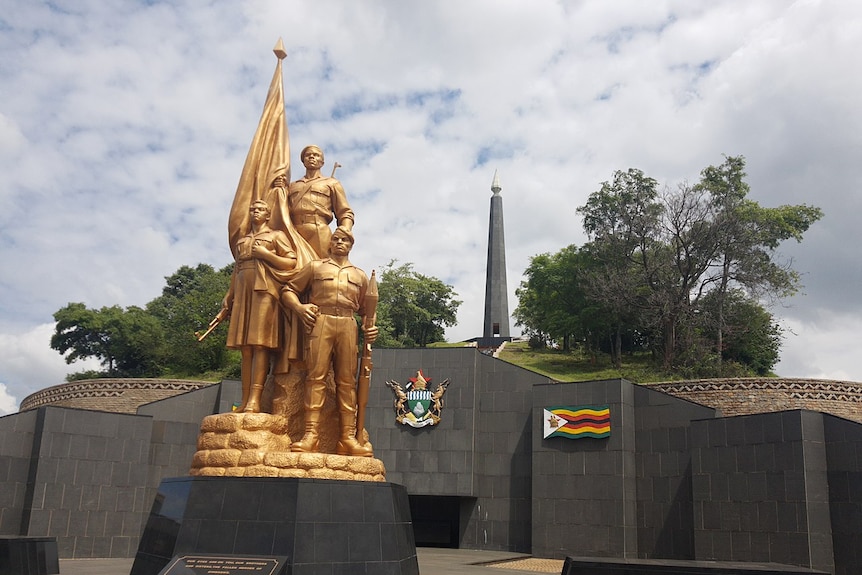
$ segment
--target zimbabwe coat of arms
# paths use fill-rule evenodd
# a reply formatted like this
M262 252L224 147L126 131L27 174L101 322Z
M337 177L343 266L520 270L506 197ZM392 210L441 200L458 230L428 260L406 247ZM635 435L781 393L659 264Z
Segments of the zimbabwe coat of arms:
M418 428L436 424L440 421L443 404L443 397L449 384L449 378L437 385L433 392L428 388L431 382L431 378L426 378L419 369L414 377L410 378L405 390L400 383L393 380L385 382L395 396L394 408L396 413L396 421L405 425Z

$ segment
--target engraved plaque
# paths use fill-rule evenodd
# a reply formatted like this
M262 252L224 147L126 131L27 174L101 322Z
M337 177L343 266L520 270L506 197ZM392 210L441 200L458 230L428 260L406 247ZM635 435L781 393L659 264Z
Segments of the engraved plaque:
M186 555L173 558L166 568L160 572L160 575L281 575L287 563L287 557L281 556L274 557L268 556L240 556L218 555Z

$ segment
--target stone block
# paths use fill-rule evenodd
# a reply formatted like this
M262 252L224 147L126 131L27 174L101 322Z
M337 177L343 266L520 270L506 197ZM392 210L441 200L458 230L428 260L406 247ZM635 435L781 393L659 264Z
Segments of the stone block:
M200 477L164 480L147 524L132 570L132 575L156 575L174 555L196 553L275 555L288 557L292 573L319 572L360 572L369 575L419 575L407 493L403 487L389 483L301 479L235 478ZM163 515L163 510L180 510L179 514ZM278 513L268 508L269 502L280 507Z

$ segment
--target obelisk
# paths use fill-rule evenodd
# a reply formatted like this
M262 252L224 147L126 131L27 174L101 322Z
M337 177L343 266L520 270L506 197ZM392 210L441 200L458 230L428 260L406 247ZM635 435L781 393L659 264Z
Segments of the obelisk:
M498 174L495 170L491 188L492 194L490 205L490 211L488 249L486 275L485 306L483 338L501 337L506 338L510 337L505 254L504 228L502 198L500 194L501 188Z

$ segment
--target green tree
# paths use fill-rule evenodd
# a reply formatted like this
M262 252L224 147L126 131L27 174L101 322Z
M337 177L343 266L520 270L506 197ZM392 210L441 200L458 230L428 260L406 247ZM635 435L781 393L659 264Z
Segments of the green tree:
M456 324L457 310L462 302L453 298L458 297L451 287L437 278L419 274L412 269L413 263L406 263L396 267L395 261L391 261L381 272L378 282L379 295L377 324L380 332L377 344L383 347L424 347L431 342L444 341L444 326L452 326Z
M164 353L164 339L160 323L144 310L135 306L124 309L118 306L104 307L100 309L89 309L82 303L71 303L54 314L56 325L50 346L65 356L66 362L70 364L77 360L93 357L99 360L105 369L102 375L120 377L151 377L160 375Z
M236 361L235 355L225 348L226 331L223 327L214 331L200 343L193 333L207 325L219 310L230 285L233 263L217 271L212 266L201 263L195 267L183 266L170 276L166 277L166 283L161 295L148 303L146 310L161 322L166 343L165 368L168 374L186 376L222 370L232 361Z
M765 208L747 198L749 187L745 181L743 157L727 157L722 165L703 169L699 183L693 186L685 184L658 194L656 181L643 175L639 170L617 171L611 183L606 181L578 212L582 215L585 229L591 240L588 249L600 263L584 282L590 297L602 302L615 317L635 317L641 333L652 334L652 347L661 355L663 368L671 369L682 351L691 362L692 351L701 348L697 314L701 313L700 300L709 294L714 300L715 352L724 350L725 297L734 289L742 289L751 298L778 299L791 294L798 288L799 276L789 265L778 261L775 251L781 242L791 238L800 241L804 232L823 215L819 209L805 205ZM719 372L722 355L718 352Z
M549 317L551 310L548 301L553 289L551 278L552 256L548 253L534 256L530 258L530 263L524 273L525 279L515 291L519 303L513 312L513 316L516 320L515 325L524 328L524 333L529 336L531 341L538 342L543 346L556 340L558 335L555 330Z
M570 245L554 254L541 254L532 258L525 272L526 278L515 291L519 302L513 314L517 325L525 328L528 335L545 343L560 342L564 351L570 351L574 340L586 342L588 349L595 349L601 336L608 327L606 311L599 302L588 299L581 279L584 271L590 269L595 264L589 253L581 250L576 245Z
M206 326L219 309L230 284L232 264L217 271L204 263L195 267L183 266L166 279L162 295L149 302L144 310L134 306L124 309L118 306L89 309L82 303L71 303L53 315L57 322L50 346L66 356L67 364L90 356L99 359L104 367L101 376L131 377L136 376L198 376L212 371L235 374L238 355L225 347L226 333L224 328L216 330L202 342L198 342L194 333ZM70 374L67 380L95 375L91 373Z
M584 228L591 240L584 248L595 264L581 271L582 283L589 299L601 305L606 312L611 329L611 354L614 365L620 366L623 334L627 325L638 324L642 333L665 333L672 338L676 331L668 327L675 323L676 307L660 299L657 294L669 295L660 288L672 274L667 248L661 240L663 207L658 190L658 182L636 169L615 172L612 181L602 183L598 191L590 195L586 204L576 210L583 218Z
M733 289L724 294L719 294L718 290L713 290L701 302L701 318L705 336L714 341L719 330L724 331L723 346L716 355L719 362L715 375L728 375L731 365L741 365L748 371L762 376L769 375L779 359L782 336L782 330L773 317L758 301L748 296L740 289Z
M800 243L804 232L824 215L819 208L806 205L786 205L775 208L765 208L746 197L750 189L745 180L745 159L741 156L729 156L720 166L709 166L702 171L698 189L708 195L710 204L714 212L712 222L717 251L711 272L705 278L703 284L714 289L716 322L716 349L724 350L725 300L734 289L743 289L749 296L770 299L777 299L791 295L797 291L800 283L799 275L786 263L778 262L774 253L782 241L793 239Z

